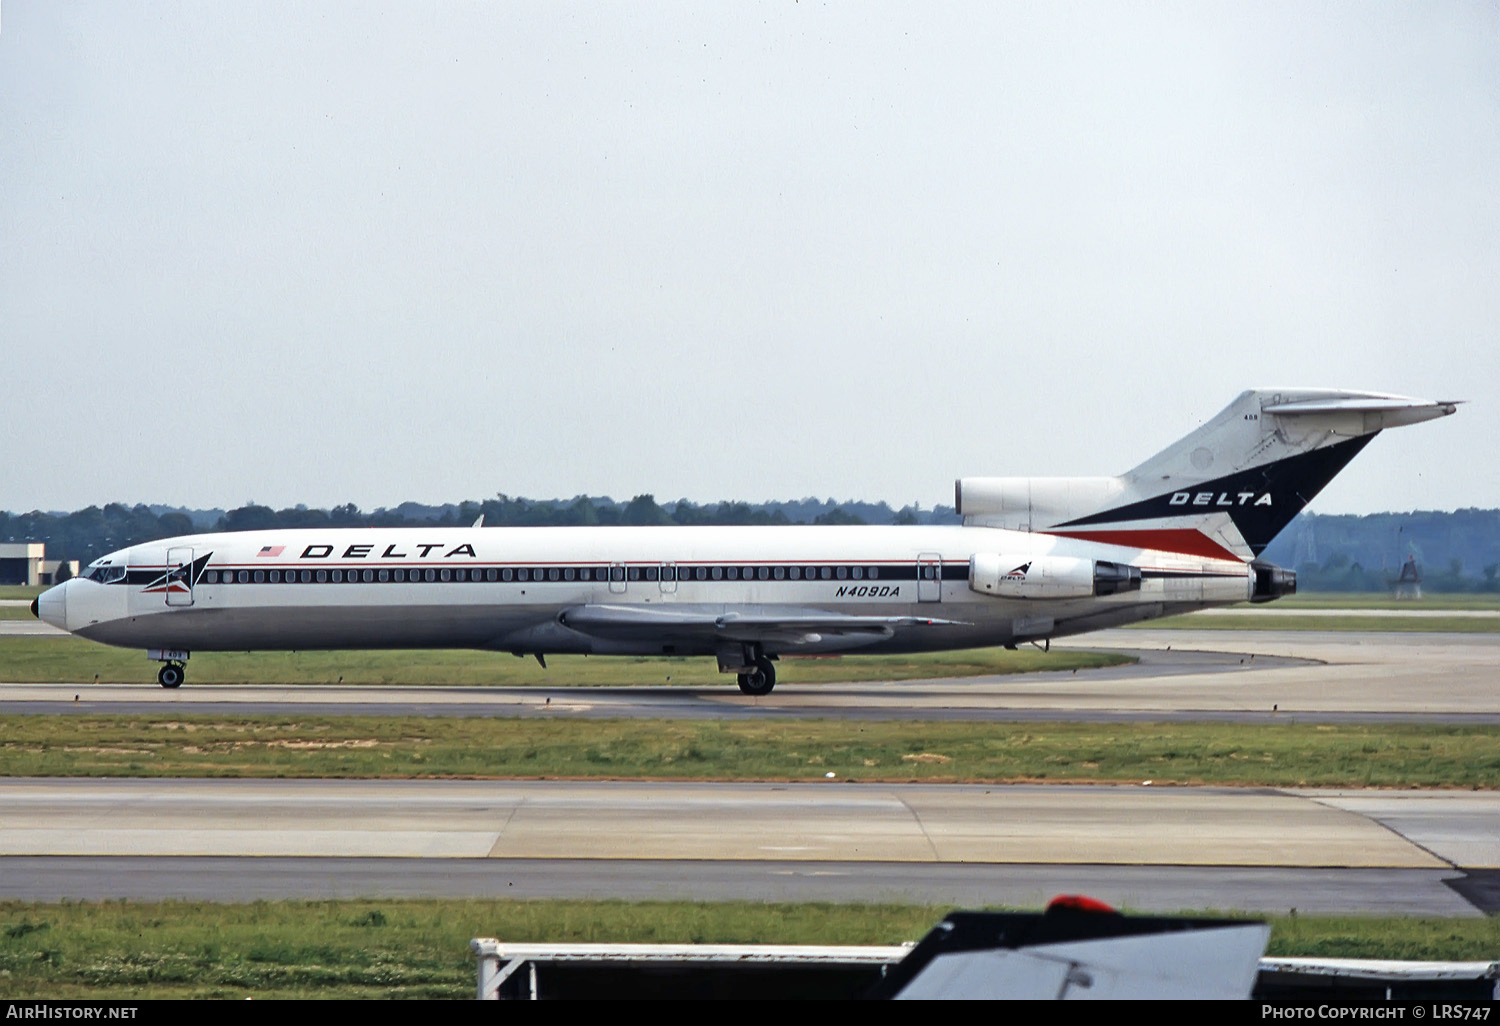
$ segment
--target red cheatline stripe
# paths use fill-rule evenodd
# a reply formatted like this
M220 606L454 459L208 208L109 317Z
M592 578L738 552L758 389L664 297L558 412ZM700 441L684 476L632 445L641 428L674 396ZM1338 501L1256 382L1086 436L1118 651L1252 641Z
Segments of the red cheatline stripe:
M1136 548L1171 552L1208 558L1244 562L1242 558L1217 543L1199 531L1192 529L1148 529L1144 530L1060 531L1046 532L1059 536Z

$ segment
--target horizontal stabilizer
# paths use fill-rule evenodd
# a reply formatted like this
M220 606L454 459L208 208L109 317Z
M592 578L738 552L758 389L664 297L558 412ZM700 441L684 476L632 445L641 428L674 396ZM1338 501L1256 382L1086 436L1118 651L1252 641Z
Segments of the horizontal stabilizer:
M1373 394L1360 397L1333 399L1315 399L1281 402L1262 407L1262 412L1282 416L1321 413L1371 412L1405 414L1412 416L1400 418L1400 424L1414 423L1454 413L1463 400L1445 400L1435 401ZM1384 426L1397 426L1394 422Z

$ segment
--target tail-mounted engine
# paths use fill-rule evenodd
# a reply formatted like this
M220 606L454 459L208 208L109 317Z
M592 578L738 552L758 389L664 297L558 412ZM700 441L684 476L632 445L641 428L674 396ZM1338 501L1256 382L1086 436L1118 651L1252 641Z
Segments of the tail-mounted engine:
M1000 597L1023 599L1058 599L1098 597L1140 590L1142 573L1138 567L1120 563L1068 557L1046 556L1029 558L980 553L971 556L969 574L970 589L978 593Z
M1250 565L1256 577L1251 602L1256 603L1269 602L1284 596L1295 594L1297 589L1296 573L1265 561L1255 560Z
M1034 477L980 478L957 479L955 486L956 508L967 524L1027 531L1037 530L1102 509L1121 494L1126 485L1118 477Z

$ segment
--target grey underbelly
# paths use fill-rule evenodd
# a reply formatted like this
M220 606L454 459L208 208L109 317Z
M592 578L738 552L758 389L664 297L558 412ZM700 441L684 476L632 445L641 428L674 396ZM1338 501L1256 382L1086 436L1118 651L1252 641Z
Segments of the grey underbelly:
M104 643L129 647L185 648L198 651L271 649L284 650L343 648L488 648L506 635L556 615L549 610L467 606L266 608L248 609L177 609L125 618L80 629L77 634Z

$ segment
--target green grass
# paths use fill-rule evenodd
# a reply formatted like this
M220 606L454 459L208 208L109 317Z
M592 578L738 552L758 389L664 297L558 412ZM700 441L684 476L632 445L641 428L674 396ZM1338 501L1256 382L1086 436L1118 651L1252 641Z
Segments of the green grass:
M1278 611L1306 610L1415 611L1431 612L1452 611L1500 611L1500 595L1452 594L1430 595L1416 601L1398 601L1383 593L1307 593L1287 597L1262 607L1247 605L1232 607L1235 614L1191 615L1172 617L1131 625L1139 629L1255 630L1304 630L1377 632L1500 633L1500 618L1376 616L1343 617L1324 615L1301 617L1282 615Z
M187 667L191 685L214 683L285 684L529 685L574 686L677 685L733 687L734 677L718 673L713 658L660 658L553 656L544 670L533 659L477 650L365 650L351 651L194 653ZM1135 656L1115 653L992 648L917 655L854 655L820 658L783 658L778 664L778 681L795 683L922 679L1087 668L1136 662ZM34 683L107 682L154 683L158 666L138 650L115 648L68 636L0 638L0 681Z
M477 970L469 939L486 935L515 943L725 943L837 945L892 945L921 938L949 909L896 903L883 905L586 901L409 900L285 901L233 905L195 902L0 903L0 999L116 1000L137 999L472 998ZM1271 955L1491 961L1500 947L1500 920L1298 916L1272 919Z
M6 599L15 600L24 599L28 601L41 593L46 588L20 585L0 585L0 600Z
M960 721L696 720L575 719L560 709L554 718L307 717L282 713L254 717L81 715L0 717L0 776L234 777L239 778L496 778L813 780L832 772L842 781L958 781L1139 782L1252 786L1427 787L1500 788L1500 726L968 723Z
M1500 610L1500 594L1428 593L1418 600L1398 600L1385 593L1308 592L1281 598L1271 604L1271 608L1441 610Z
M1297 631L1433 633L1500 633L1500 618L1449 617L1355 616L1319 615L1299 616L1263 615L1247 610L1242 614L1180 615L1128 625L1129 629L1146 630Z

